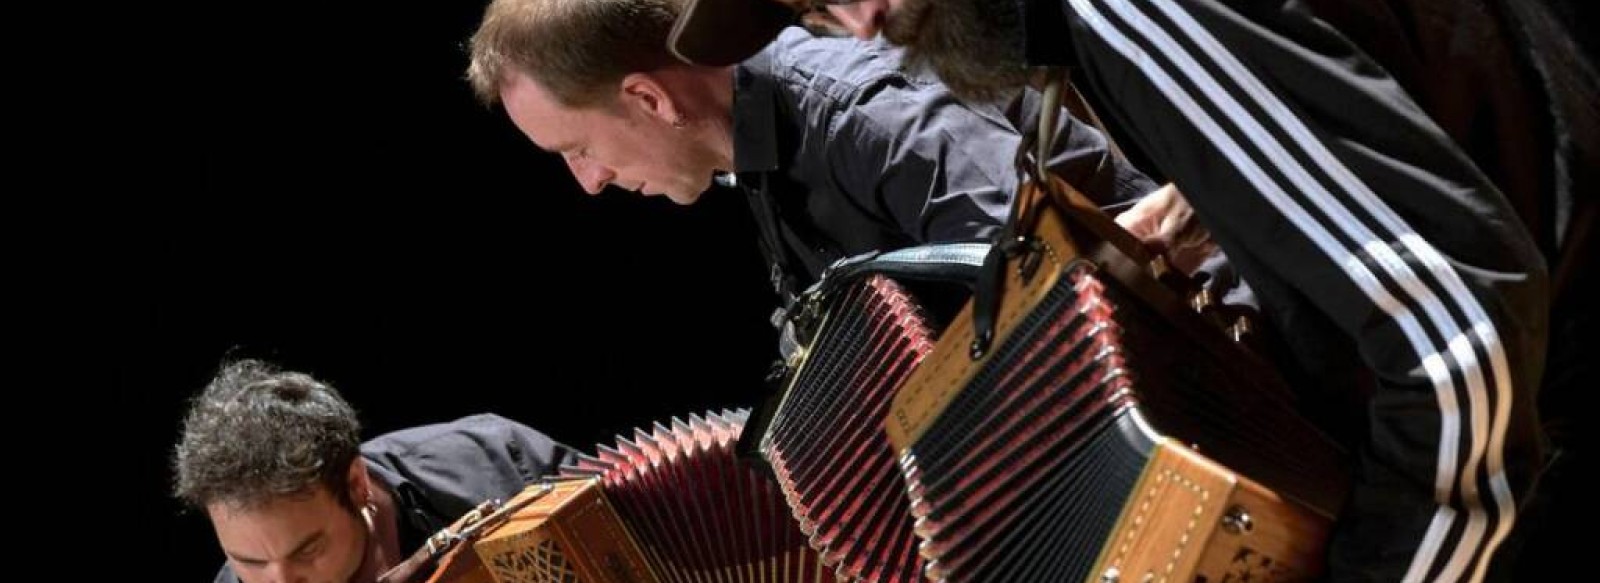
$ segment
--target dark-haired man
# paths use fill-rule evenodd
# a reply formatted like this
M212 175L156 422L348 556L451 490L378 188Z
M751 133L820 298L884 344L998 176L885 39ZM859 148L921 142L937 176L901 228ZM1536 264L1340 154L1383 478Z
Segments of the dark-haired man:
M337 583L371 581L415 552L427 537L487 499L507 499L569 460L573 450L526 426L489 414L392 432L363 443L356 413L334 388L303 373L281 371L263 362L247 360L226 365L193 401L174 454L175 496L209 517L227 560L215 581L257 583Z

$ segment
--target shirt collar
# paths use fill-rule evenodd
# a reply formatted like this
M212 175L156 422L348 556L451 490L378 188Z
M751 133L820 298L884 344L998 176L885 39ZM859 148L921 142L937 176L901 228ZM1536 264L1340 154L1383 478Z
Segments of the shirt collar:
M767 172L779 169L777 134L776 93L770 73L770 55L765 50L736 67L734 77L733 130L735 172L750 172Z

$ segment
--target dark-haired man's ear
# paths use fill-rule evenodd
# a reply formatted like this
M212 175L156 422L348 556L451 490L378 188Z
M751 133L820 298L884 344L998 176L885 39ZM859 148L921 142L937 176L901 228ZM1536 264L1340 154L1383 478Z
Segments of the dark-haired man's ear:
M348 499L357 511L370 502L372 497L370 479L364 459L358 455L352 462L347 472L346 486Z

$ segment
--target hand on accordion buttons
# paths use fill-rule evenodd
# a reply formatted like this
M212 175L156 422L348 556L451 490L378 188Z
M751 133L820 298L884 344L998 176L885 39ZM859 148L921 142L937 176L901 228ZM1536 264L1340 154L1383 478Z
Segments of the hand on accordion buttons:
M1211 256L1217 249L1208 232L1195 217L1193 209L1174 184L1169 183L1146 195L1126 211L1116 216L1115 221L1137 237L1154 252L1165 255L1169 263L1184 274L1192 275L1207 257Z

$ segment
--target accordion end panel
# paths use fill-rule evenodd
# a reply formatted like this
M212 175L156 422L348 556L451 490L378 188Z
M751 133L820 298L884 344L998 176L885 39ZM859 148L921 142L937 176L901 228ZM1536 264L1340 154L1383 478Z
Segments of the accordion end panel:
M495 583L641 583L657 581L639 548L602 492L597 479L553 481L553 488L546 494L542 485L531 486L507 504L515 505L528 496L542 496L508 521L476 542L474 548L485 570Z
M1332 524L1328 518L1282 498L1256 482L1222 467L1173 440L1162 438L1144 470L1085 583L1221 581L1293 582L1313 580L1323 569L1324 549Z

